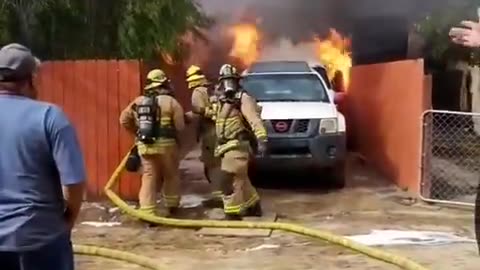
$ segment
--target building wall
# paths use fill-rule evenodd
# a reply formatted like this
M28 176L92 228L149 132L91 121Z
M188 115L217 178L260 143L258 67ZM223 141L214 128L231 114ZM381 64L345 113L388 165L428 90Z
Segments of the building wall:
M371 164L388 178L401 187L417 193L419 185L421 161L421 117L423 112L431 107L431 80L425 77L423 73L423 60L407 60L380 64L357 66L352 70L352 83L347 96L347 121L349 136L355 149L361 153Z

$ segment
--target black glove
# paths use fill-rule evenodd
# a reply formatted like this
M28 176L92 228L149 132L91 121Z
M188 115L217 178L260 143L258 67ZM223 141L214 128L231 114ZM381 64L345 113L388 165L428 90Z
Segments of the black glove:
M127 171L130 172L138 172L141 166L141 162L137 147L135 146L131 151L128 158L125 166Z
M258 141L257 142L257 151L258 155L259 155L263 157L267 154L268 151L267 142L268 141L264 141L260 140Z

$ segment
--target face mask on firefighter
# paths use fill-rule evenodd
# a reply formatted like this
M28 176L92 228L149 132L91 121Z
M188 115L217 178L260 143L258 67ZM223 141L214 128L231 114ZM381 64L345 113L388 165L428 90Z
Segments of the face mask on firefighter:
M225 94L227 95L233 93L235 93L238 89L238 85L236 80L234 79L224 79L221 85L223 89Z

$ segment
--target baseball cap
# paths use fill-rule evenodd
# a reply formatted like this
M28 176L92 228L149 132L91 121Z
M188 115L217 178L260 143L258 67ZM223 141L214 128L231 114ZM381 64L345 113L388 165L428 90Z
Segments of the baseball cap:
M28 48L20 44L14 43L5 46L0 49L0 81L17 81L26 79L30 77L36 70L39 66L40 62L31 52Z

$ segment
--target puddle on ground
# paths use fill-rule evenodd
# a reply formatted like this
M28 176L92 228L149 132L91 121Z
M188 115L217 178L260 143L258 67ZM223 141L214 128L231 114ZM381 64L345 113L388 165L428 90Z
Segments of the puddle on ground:
M410 231L388 230L372 230L370 234L362 235L345 236L349 239L368 246L382 246L405 245L421 245L430 246L445 245L459 243L477 243L474 239L459 236L453 233L425 231Z
M207 198L197 195L191 194L189 195L182 195L181 200L181 207L184 208L195 208L201 206L203 201L205 201Z

